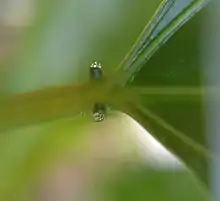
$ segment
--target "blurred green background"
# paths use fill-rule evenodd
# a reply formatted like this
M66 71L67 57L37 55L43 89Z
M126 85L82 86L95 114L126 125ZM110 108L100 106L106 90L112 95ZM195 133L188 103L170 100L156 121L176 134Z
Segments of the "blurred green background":
M82 89L65 91L66 84L80 85L89 82L89 65L98 59L103 65L104 76L114 75L109 79L127 83L126 87L134 87L148 91L148 87L168 87L171 91L173 87L186 87L199 89L204 87L200 58L200 34L206 9L200 10L208 1L190 0L192 1L128 0L84 0L80 1L74 0L18 0L0 0L0 50L2 110L0 120L15 130L2 131L0 142L0 200L9 201L33 200L41 201L84 200L129 201L156 200L210 200L208 188L208 156L195 150L192 144L188 144L165 127L139 110L129 110L136 108L118 107L121 111L132 116L133 122L127 116L114 112L110 113L107 120L99 124L92 122L91 114L80 115L73 110L63 112L74 105L80 109L81 104L90 105L90 100L85 100ZM138 94L138 100L140 104L165 120L195 142L195 148L199 143L208 153L205 141L205 122L203 94L182 94L180 89L180 95L154 95ZM160 148L147 138L139 137L152 135L170 151ZM22 120L27 127L15 128L16 122ZM44 121L48 113L55 118L50 122ZM34 125L29 124L35 117L41 121ZM133 45L134 58L128 54ZM98 89L94 88L94 94L103 94ZM122 100L117 100L115 105L119 107ZM134 120L139 122L145 129L141 128ZM54 87L54 94L50 91L50 87ZM65 86L60 90L55 90L60 86ZM127 105L126 97L111 95L124 98ZM4 106L4 97L8 98ZM176 27L181 29L171 29ZM142 38L137 39L142 34Z

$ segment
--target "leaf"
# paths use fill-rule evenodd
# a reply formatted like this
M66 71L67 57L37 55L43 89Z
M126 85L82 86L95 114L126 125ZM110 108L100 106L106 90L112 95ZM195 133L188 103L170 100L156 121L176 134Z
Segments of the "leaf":
M130 170L126 167L123 167L123 170L117 174L117 178L108 183L107 182L104 197L107 193L108 198L111 198L111 200L119 201L134 201L151 200L158 201L162 200L166 201L187 200L197 201L204 200L211 200L206 190L203 189L195 179L191 173L187 171L160 171L151 169L143 168L139 168L134 170Z
M122 111L132 117L146 129L161 143L170 151L175 155L181 159L188 167L192 169L193 172L207 183L208 180L206 176L207 172L207 162L213 155L208 151L199 143L190 137L192 136L184 135L188 133L177 129L171 124L163 119L167 119L166 117L162 119L158 114L151 111L147 109L139 108L133 104L129 104L126 106L120 107ZM162 107L158 104L157 105L158 107ZM174 115L173 119L177 118L176 117ZM175 123L179 121L176 119ZM147 106L150 108L152 107Z
M213 86L204 86L203 79L203 74L201 66L200 54L200 32L206 10L202 10L198 14L194 16L195 13L201 9L207 2L203 1L194 1L175 18L171 24L167 24L166 28L162 29L162 33L157 35L156 39L151 42L143 52L138 55L135 61L125 73L126 75L124 81L122 78L121 83L129 82L129 79L134 75L134 79L130 81L129 87L131 86L140 91L145 88L155 89L154 94L140 94L138 103L144 110L139 108L136 101L122 111L130 113L128 114L138 121L158 139L162 143L170 150L184 161L190 169L194 172L208 185L208 162L210 158L205 154L194 149L197 145L204 148L209 155L212 155L209 150L206 141L205 117L204 104L208 103L203 101L206 94L206 89ZM169 34L173 34L176 27L178 27L187 19L189 21L182 27L167 41ZM181 140L175 133L181 133L184 138L190 139L190 144ZM178 94L175 89L185 89ZM154 51L163 44L163 45L157 52ZM204 89L202 94L198 89ZM143 58L149 58L148 62ZM193 17L190 21L188 16ZM197 95L192 96L196 91ZM184 90L189 92L184 94ZM220 90L216 88L215 92Z
M210 0L197 0L177 1L179 0L173 1L168 1L164 0L160 8L155 15L150 24L147 24L133 47L123 61L119 67L119 74L121 71L121 75L117 81L119 83L124 84L130 80L132 81L135 75L141 68L144 64L148 61L158 49L167 42L172 35L177 31L189 20L198 12L210 2Z

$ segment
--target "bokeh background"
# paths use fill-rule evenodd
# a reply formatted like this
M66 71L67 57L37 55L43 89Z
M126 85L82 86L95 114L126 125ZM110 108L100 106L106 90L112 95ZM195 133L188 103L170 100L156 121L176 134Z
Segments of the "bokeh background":
M101 57L106 73L112 72L112 65L116 69L117 64L121 61L129 47L133 44L146 22L155 11L160 2L138 1L133 4L122 1L108 1L104 0L88 1L54 1L20 0L0 0L0 59L2 75L1 79L3 91L7 93L16 92L24 92L41 88L85 80L88 76L87 71L91 62ZM147 131L127 115L117 112L112 112L104 122L98 123L92 123L82 129L77 130L78 134L83 136L74 145L63 153L58 155L51 165L43 170L28 187L24 185L22 190L15 185L22 198L24 193L28 200L44 201L95 200L123 201L160 200L190 200L194 201L211 200L205 186L200 183L181 160L164 147ZM48 133L57 132L61 135L66 132L71 133L76 131L70 125L69 120L65 123L58 121L37 126L33 126L10 133L8 139L3 139L1 143L13 147L13 149L1 149L9 153L3 155L14 163L16 158L17 163L26 157L27 150L23 150L23 155L16 155L16 149L21 149L27 140L42 140L39 133L46 127ZM35 161L49 149L46 143L39 146L35 155L30 156L29 167L35 167ZM24 170L12 170L13 174L8 171L5 175L12 175L11 183L16 182L16 175L24 171L30 171L34 169L28 168ZM130 27L131 34L127 36L125 45L121 48L124 29ZM49 15L47 23L43 23L44 15ZM146 7L149 12L145 16L143 12ZM20 140L17 134L21 134L25 140ZM110 37L108 42L103 42L106 36ZM117 39L114 34L116 29L119 33ZM99 43L103 44L102 49L97 48ZM92 15L93 19L89 19L88 13ZM48 160L51 155L49 154L44 160ZM19 66L15 65L19 57ZM51 148L52 153L57 145L55 141L56 146ZM66 140L59 139L62 144ZM84 125L79 122L78 122L79 127ZM133 11L133 15L126 14ZM3 80L7 77L7 83ZM29 38L27 33L31 33ZM115 48L117 43L119 48ZM131 28L135 25L136 29ZM28 137L30 133L32 137Z

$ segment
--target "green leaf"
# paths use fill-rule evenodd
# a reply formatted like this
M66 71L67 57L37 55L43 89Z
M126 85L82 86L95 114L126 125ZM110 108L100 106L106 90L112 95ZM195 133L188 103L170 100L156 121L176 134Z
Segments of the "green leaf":
M199 0L175 1L168 1L164 0L159 9L155 15L150 24L147 24L133 47L123 61L119 67L119 72L122 73L117 82L124 84L128 82L131 78L131 82L133 81L134 75L138 73L141 68L154 54L158 49L168 41L173 34L174 34L188 21L198 12L210 2L210 0Z
M206 141L205 117L204 104L204 95L208 86L203 87L203 71L201 66L200 49L200 33L206 11L205 9L196 14L202 7L206 5L208 1L191 1L174 19L163 28L151 42L136 55L136 59L127 69L123 74L120 84L123 84L130 81L130 85L135 88L140 92L144 89L151 88L152 93L154 90L154 95L146 93L139 94L139 100L128 105L123 108L122 104L123 111L127 113L138 121L158 139L162 143L170 150L184 161L189 168L194 172L208 185L208 162L212 154L208 149ZM180 90L178 93L175 88ZM216 88L215 92L220 90Z
M211 200L206 190L200 186L200 185L195 179L191 172L185 171L177 171L179 170L171 171L160 171L151 169L143 168L139 168L135 170L130 170L126 167L123 167L123 169L118 175L117 173L117 178L108 183L106 189L104 191L106 197L106 195L112 200L119 201L137 201L150 200L159 201L163 200L166 201L187 200L192 201Z

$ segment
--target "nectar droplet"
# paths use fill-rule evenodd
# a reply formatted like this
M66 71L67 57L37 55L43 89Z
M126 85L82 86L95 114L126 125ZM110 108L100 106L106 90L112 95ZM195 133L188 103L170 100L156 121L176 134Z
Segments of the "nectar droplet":
M106 115L106 112L105 105L101 103L96 103L94 106L92 116L93 114L93 118L95 122L100 122L104 120Z

